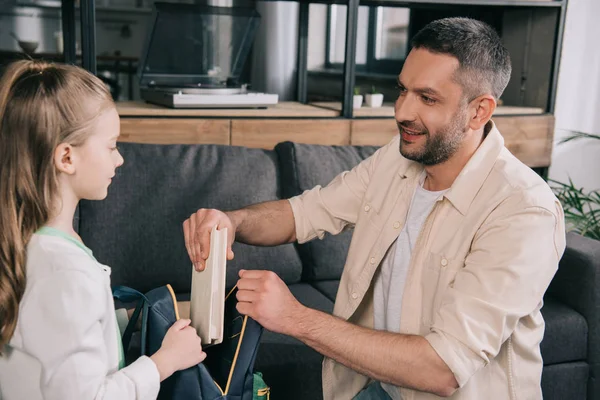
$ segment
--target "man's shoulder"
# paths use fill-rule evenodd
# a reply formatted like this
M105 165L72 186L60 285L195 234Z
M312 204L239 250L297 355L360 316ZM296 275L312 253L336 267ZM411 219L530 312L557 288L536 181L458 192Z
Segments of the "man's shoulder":
M519 208L538 207L544 208L553 213L556 211L556 203L558 200L547 183L542 177L531 168L524 164L508 151L505 147L501 152L493 166L487 179L484 184L487 188L486 192L492 193L496 193L506 201L511 202L518 203Z

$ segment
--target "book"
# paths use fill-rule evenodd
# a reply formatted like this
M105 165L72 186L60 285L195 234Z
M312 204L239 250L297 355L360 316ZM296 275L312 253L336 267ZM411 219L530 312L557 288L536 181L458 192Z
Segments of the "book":
M225 289L227 242L227 229L218 230L215 226L211 232L209 254L203 271L198 272L192 266L192 280L190 304L190 314L191 324L196 330L204 346L219 344L223 341L224 311L226 294Z

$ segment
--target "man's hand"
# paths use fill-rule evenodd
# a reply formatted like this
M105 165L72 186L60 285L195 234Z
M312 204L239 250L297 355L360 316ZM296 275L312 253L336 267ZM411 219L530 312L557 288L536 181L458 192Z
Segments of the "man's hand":
M231 260L235 257L232 248L232 244L235 239L235 235L237 227L227 214L221 211L214 209L200 209L183 222L183 228L186 248L189 256L197 271L202 271L205 267L205 262L209 256L210 246L210 235L212 230L215 226L219 229L227 228L228 232L228 240L227 259Z
M291 335L297 317L305 307L296 300L289 290L286 284L272 271L258 270L241 270L239 274L240 278L237 285L238 290L236 296L238 301L237 310L242 314L247 315L262 325L265 329L282 334Z

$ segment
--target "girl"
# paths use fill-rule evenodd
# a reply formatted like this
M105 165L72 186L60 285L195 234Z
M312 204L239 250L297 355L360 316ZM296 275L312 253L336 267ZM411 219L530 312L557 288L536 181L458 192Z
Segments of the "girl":
M206 357L196 333L187 320L179 320L168 332L159 351L150 357L142 357L123 369L123 351L118 331L109 279L110 269L97 262L71 226L79 199L101 200L105 198L115 170L124 162L115 145L120 131L118 114L109 92L98 78L75 66L43 63L35 61L21 61L10 65L0 81L0 352L0 395L4 400L133 399L156 399L160 383L174 372L199 363Z

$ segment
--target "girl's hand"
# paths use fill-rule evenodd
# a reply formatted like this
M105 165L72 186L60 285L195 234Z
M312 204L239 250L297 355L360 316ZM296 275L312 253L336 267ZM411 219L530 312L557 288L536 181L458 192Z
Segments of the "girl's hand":
M195 329L189 326L191 321L188 319L180 319L174 323L168 331L163 340L161 347L151 358L155 363L159 372L161 381L167 378L176 371L183 370L198 364L206 358L206 353L202 352L201 341Z

